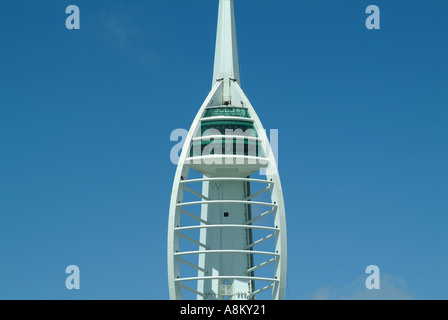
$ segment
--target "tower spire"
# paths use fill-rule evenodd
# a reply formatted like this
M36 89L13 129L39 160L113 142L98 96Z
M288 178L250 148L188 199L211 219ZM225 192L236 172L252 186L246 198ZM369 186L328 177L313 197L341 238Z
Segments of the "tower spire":
M237 81L240 85L240 80L238 58L234 9L234 0L220 0L219 5L218 22L215 55L214 71L213 78L213 85L219 80L223 79L226 83L230 80Z
M168 261L169 291L171 299L190 299L192 293L198 300L251 300L269 295L274 299L284 299L286 280L286 224L283 193L274 155L263 126L254 109L240 85L234 11L234 0L219 0L219 12L213 80L213 87L198 112L185 139L175 175L170 202L167 249Z

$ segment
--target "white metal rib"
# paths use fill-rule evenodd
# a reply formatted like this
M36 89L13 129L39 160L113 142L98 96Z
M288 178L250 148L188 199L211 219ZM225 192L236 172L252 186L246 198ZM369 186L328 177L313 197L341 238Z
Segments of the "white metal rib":
M280 230L278 228L262 226L254 225L249 225L229 224L218 224L216 225L199 225L193 226L177 227L174 229L175 231L192 230L196 229L215 228L235 228L252 229L265 230L277 232Z
M227 203L232 204L230 203L239 204L244 204L257 205L266 206L277 207L277 204L268 203L264 202L251 201L241 200L205 200L203 201L197 201L189 202L179 203L176 205L180 207L185 206L199 205L208 204L218 204Z
M239 155L227 154L212 154L195 156L186 158L185 163L187 165L201 165L199 164L209 165L224 164L230 159L238 164L241 162L245 165L252 166L267 167L269 163L270 159L265 157L256 156L250 155ZM244 162L249 162L245 164Z
M281 255L278 253L263 251L243 250L201 250L199 251L192 251L178 252L174 253L174 256L194 255L203 254L213 254L228 253L249 254L255 254L272 256L276 256L277 257Z
M251 182L260 183L275 184L273 183L275 182L266 180L258 179L247 178L229 177L219 177L215 178L204 178L185 180L181 180L180 183L181 184L193 183L198 182L202 182L227 181L236 181Z
M278 282L280 280L273 278L258 277L244 276L206 276L204 277L196 277L178 278L174 280L177 282L191 281L202 280L225 279L245 280L266 281L274 282Z

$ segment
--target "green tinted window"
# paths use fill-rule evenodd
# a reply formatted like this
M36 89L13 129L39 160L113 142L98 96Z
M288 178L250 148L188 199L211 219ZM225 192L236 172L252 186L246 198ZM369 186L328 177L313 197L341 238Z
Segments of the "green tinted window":
M222 108L216 108L206 109L204 116L204 118L210 117L223 116L232 116L249 118L249 115L247 109L241 108L228 107L224 107Z
M257 137L257 133L255 130L253 123L249 122L241 121L208 121L206 122L202 122L201 127L201 136L207 135L211 135L216 134L212 131L218 131L222 135L226 135L226 130L235 135L244 135L248 136Z
M210 141L197 141L193 142L190 152L191 157L195 156L219 154L230 155L241 155L250 156L265 157L262 147L261 143L254 141L250 141L244 140L244 141L233 139L233 143L219 140L214 141L213 139ZM207 150L203 150L208 146Z

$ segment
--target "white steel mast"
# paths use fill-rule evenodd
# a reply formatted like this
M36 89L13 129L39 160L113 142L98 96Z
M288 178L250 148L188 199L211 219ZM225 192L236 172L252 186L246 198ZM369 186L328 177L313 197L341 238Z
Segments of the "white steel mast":
M168 269L170 299L183 299L185 294L193 295L198 299L218 299L251 300L270 291L271 299L284 299L286 278L286 226L283 196L275 159L265 131L253 107L240 87L240 81L233 0L220 0L212 89L196 116L185 140L175 176L170 205L168 233ZM254 177L263 168L265 174Z

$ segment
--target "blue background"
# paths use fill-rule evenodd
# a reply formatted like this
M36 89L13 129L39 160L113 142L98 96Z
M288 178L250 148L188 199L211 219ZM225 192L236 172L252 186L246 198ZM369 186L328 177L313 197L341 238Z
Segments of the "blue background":
M166 249L169 197L176 167L170 161L172 129L188 128L211 87L218 0L126 1L52 1L0 1L0 299L168 299ZM279 129L279 168L285 195L288 231L288 260L287 299L447 299L448 213L448 2L444 0L417 1L349 0L288 1L239 0L235 3L242 84L266 129ZM381 269L381 290L369 291L365 288L365 268L373 263ZM81 269L81 290L67 290L65 268L73 263ZM367 30L365 8L372 3L381 9L381 30ZM67 30L65 8L74 3L81 11L81 30Z

